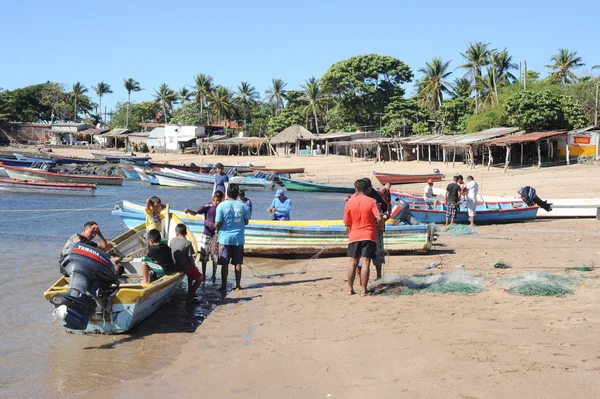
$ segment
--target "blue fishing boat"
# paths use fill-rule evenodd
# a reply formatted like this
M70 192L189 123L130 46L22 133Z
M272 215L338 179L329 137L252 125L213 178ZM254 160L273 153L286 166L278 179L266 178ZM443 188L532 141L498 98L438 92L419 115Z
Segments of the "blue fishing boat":
M107 163L107 161L98 159L90 158L83 158L62 156L44 157L33 156L16 153L12 153L16 158L20 160L35 160L45 162L54 162L59 165L70 164L96 164L98 165Z
M246 254L276 256L313 255L318 252L339 255L345 254L347 250L348 240L343 221L339 220L307 220L289 221L251 220L246 227L244 249ZM384 240L386 250L391 253L416 252L426 252L431 248L432 228L428 225L407 226L388 224L385 231ZM111 212L116 216L121 217L127 227L136 226L145 221L144 205L123 201L122 208ZM186 224L197 240L201 239L201 235L204 228L204 221L202 217L187 215L180 211L171 211L176 215Z
M527 206L523 201L509 201L507 202L500 202L478 203L476 210L475 224L484 224L507 223L530 221L535 219L538 211L538 206ZM410 205L410 212L412 216L422 223L436 223L441 224L446 222L446 212L447 208L445 204L438 204L436 209L429 209L429 205L414 203ZM464 203L461 203L455 217L455 223L469 223L469 217Z
M4 165L11 166L26 168L38 168L42 166L54 167L56 163L52 160L22 160L6 158L0 158L0 162Z
M315 183L311 182L292 179L280 176L279 178L281 182L287 189L292 191L315 192L341 193L348 194L352 194L355 192L355 188L352 186L344 186L332 185L321 183Z
M150 157L148 156L137 157L137 156L129 154L124 154L122 155L114 154L92 153L93 156L99 159L103 159L110 163L118 163L122 160L125 160L139 162L146 162L150 160Z

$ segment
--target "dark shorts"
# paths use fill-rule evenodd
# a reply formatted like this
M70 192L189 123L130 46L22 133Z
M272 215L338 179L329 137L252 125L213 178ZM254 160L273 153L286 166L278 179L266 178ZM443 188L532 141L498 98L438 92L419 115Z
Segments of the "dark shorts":
M230 263L236 265L243 263L244 245L226 245L220 244L220 249L218 259L218 264L222 266Z
M450 219L454 219L455 218L458 207L458 204L456 203L448 203L447 208L446 216Z
M202 279L203 277L202 273L199 271L197 267L193 266L188 268L185 273L188 278L189 279L194 281L197 280Z
M368 240L363 240L349 243L347 253L348 256L354 258L359 258L363 257L373 259L376 257L377 247L376 242Z

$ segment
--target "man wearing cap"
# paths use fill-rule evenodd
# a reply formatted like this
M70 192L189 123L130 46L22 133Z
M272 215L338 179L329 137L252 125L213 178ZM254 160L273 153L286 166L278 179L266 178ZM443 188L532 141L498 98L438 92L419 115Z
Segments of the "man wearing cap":
M437 200L436 196L433 191L433 183L434 185L433 179L428 179L427 184L425 187L424 192L424 198L425 202L428 206L428 209L436 209L438 201Z
M269 208L268 207L268 212L272 214L272 220L290 220L290 213L292 204L291 199L285 196L283 189L278 189L275 194L275 197L272 202Z

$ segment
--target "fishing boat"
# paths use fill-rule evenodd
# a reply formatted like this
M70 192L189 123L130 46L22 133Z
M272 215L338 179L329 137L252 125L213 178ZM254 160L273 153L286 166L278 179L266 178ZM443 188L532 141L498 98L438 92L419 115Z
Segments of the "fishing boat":
M139 157L134 155L128 154L111 154L95 153L91 154L96 158L103 159L110 163L118 163L122 160L126 160L140 162L145 162L150 160L150 156L145 156Z
M355 192L355 188L351 186L341 186L318 183L309 182L280 177L279 179L285 187L289 190L293 191L316 192L339 193L349 193L351 194Z
M253 168L257 167L249 163L246 165L223 165L223 170L225 173L229 173L231 171L235 171L239 174L253 173ZM208 163L203 164L207 166L208 166L212 169L215 169L216 164Z
M266 175L262 172L257 172L255 176L234 176L229 178L229 183L234 183L239 185L243 189L249 191L267 191L274 190L278 185L274 182L275 174L270 174Z
M139 180L140 178L137 171L134 168L134 166L127 164L119 163L119 167L123 172L127 178Z
M24 160L4 158L0 158L0 162L4 165L13 166L24 168L38 168L43 166L46 167L54 167L56 163L52 160Z
M164 186L184 188L213 188L214 184L214 177L212 181L206 181L198 179L194 179L167 173L162 172L154 171L153 170L152 174L157 180L159 185Z
M147 166L152 169L160 171L163 168L167 168L192 172L199 173L209 173L213 168L210 166L198 166L193 163L189 165L183 164L176 164L164 163L152 162L148 161L150 162L146 162Z
M251 220L245 230L245 241L244 250L247 255L278 257L303 256L312 256L316 253L324 253L332 255L344 255L347 251L348 240L343 221L339 220L307 220L289 221ZM427 252L431 247L433 231L429 225L407 226L388 224L384 235L384 242L386 250L393 254L411 252ZM144 205L123 201L121 209L114 210L111 214L121 217L127 227L135 226L145 220ZM183 220L199 243L204 225L204 217L187 215L180 211L174 210L173 214Z
M475 225L485 224L506 223L522 222L534 220L538 212L538 206L528 206L522 201L510 201L506 202L495 202L479 203L476 210ZM410 204L410 212L412 216L422 223L434 223L441 224L446 222L446 214L447 206L439 203L435 209L431 209L427 204ZM468 214L464 204L461 203L455 217L455 223L470 223Z
M265 178L260 178L241 176L229 176L229 183L237 183L242 189L250 191L264 191L273 190L275 187L275 183ZM214 186L215 176L206 174L199 174L175 169L163 168L160 172L174 176L189 179L210 185L209 189ZM230 174L235 172L233 169L228 172Z
M382 184L390 183L391 184L403 184L412 183L427 182L430 178L434 181L441 181L443 177L443 174L422 174L418 175L402 174L395 174L391 173L379 172L374 171L373 173L376 179Z
M138 178L142 180L143 181L150 181L150 177L145 171L148 169L141 167L137 166L133 166L133 170L138 174Z
M272 172L280 174L289 174L304 173L306 168L302 167L292 168L278 167L280 168L274 167L270 168L265 166L261 167L256 166L252 166L251 168L254 172L258 171L267 172L265 173Z
M59 194L82 195L91 195L95 194L96 188L96 184L60 183L24 180L20 180L9 178L4 178L0 177L0 191L9 192L22 192L46 194Z
M60 173L48 172L35 169L29 169L10 166L1 164L11 178L22 180L32 180L52 182L74 183L121 186L124 179L122 177L87 175L80 175Z
M95 309L89 313L89 317L81 322L68 316L72 309L60 308L64 298L73 298L68 296L70 285L70 277L63 276L50 287L44 294L44 298L52 303L55 307L55 314L59 319L67 332L76 333L84 333L119 334L129 330L152 314L171 299L182 281L184 274L179 272L161 277L147 285L141 284L141 256L146 250L144 235L145 231L145 226L143 222L110 242L116 252L125 258L122 264L126 271L113 285L113 291L93 297L89 294L83 294L95 302ZM175 236L175 226L182 221L170 213L165 219L167 235L167 239ZM106 265L100 265L100 270L109 277L114 278L114 273L103 269ZM188 237L197 252L197 247L193 236L188 232ZM99 258L91 253L90 258ZM92 251L88 247L82 249Z

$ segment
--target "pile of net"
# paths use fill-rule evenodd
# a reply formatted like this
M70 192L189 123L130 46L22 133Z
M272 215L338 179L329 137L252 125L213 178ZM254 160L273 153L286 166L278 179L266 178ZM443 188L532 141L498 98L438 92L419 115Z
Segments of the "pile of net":
M581 277L577 276L556 275L540 272L526 272L502 279L501 284L510 294L528 296L549 296L562 297L568 294L572 294L581 282Z
M476 234L475 230L473 230L470 226L466 225L453 224L448 226L443 230L447 235L456 236L463 236Z
M482 277L463 271L454 271L446 273L441 273L429 275L423 275L386 277L384 282L379 284L373 288L373 295L392 296L413 295L416 293L446 293L469 294L475 294L485 290Z

